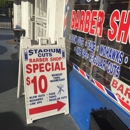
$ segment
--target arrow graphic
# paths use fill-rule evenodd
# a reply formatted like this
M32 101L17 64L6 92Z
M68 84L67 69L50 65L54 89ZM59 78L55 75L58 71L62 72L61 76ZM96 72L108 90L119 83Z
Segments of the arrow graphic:
M43 106L35 108L29 109L29 115L37 114L40 113L53 110L56 109L59 111L60 109L66 105L66 104L60 101L57 101L57 103L45 106Z

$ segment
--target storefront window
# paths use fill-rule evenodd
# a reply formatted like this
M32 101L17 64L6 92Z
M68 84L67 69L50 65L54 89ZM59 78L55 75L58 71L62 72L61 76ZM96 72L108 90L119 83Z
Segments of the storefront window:
M85 72L91 76L111 91L127 104L130 105L130 86L129 88L130 82L130 32L129 34L130 28L130 11L129 13L130 5L130 0L76 0L73 2L69 2L69 6L70 8L68 14L68 21L66 41L67 55L67 60L72 62L82 69Z

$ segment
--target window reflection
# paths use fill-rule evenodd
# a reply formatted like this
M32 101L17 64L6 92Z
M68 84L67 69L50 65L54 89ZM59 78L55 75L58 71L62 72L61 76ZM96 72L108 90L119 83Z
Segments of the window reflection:
M71 61L81 68L87 73L92 75L92 77L111 90L111 88L110 84L113 77L114 76L107 72L107 68L105 71L97 66L95 64L93 67L89 60L89 58L85 58L82 56L80 56L84 54L78 55L76 53L76 48L79 52L84 50L88 53L89 57L91 53L85 45L86 42L90 40L91 41L96 42L96 46L99 47L102 45L107 46L114 49L125 52L124 53L123 59L123 63L122 64L118 64L118 63L108 58L105 58L108 65L109 62L120 67L120 75L118 78L122 81L130 85L130 60L130 44L128 43L125 45L123 45L120 41L120 43L115 41L117 40L115 39L112 41L109 40L107 35L108 31L109 28L110 30L110 19L112 12L116 9L120 11L120 14L122 10L129 10L130 6L130 4L129 0L106 0L102 1L98 0L75 0L74 6L71 2L70 7L71 8L77 11L78 10L100 10L104 10L105 14L105 20L103 26L102 37L98 37L87 33L80 32L76 30L70 29L71 17L71 11L73 10L69 10L68 17L68 23L66 41L67 55L67 59ZM75 35L75 36L84 38L84 46L81 47L81 46L74 43L70 40L70 38L71 34ZM95 53L96 55L101 57L102 58L104 58L100 55L99 55L99 51L96 50ZM116 21L116 24L119 26L120 21ZM128 59L128 62L125 62L126 59ZM91 71L90 70L92 70L92 74Z

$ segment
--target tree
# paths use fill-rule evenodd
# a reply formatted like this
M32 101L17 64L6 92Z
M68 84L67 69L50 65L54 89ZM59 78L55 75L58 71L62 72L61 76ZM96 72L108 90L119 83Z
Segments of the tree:
M13 0L0 0L0 7L9 7L13 2Z

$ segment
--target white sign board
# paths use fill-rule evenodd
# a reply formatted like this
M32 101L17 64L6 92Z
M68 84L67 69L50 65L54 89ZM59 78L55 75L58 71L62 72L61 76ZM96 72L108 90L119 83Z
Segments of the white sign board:
M111 82L111 89L114 94L115 94L126 103L130 105L130 86L126 84L118 79L114 77L113 78Z
M62 113L68 114L69 113L68 94L67 77L66 66L66 55L64 38L62 38L58 40L58 45L38 45L34 46L26 47L23 45L22 51L23 71L24 84L25 96L26 111L27 119L27 124L32 123L32 121L37 119L54 115Z

